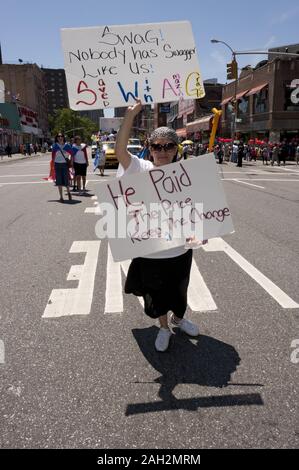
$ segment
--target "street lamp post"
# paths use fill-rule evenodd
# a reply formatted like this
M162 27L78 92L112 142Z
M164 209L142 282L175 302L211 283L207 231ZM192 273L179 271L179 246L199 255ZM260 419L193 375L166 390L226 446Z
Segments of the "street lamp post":
M233 146L235 138L236 131L237 115L238 109L237 96L238 76L238 72L237 70L237 75L235 78L234 84L233 103L232 121L231 126L231 134L232 146ZM236 51L233 50L230 45L223 41L222 41L215 39L211 39L211 43L220 43L225 45L231 51L232 55L232 63L236 63Z

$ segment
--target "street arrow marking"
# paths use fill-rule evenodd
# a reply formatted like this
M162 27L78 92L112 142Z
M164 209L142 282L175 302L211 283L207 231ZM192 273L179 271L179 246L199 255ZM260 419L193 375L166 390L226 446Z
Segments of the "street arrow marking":
M94 283L99 252L101 241L77 241L73 243L69 253L79 253L86 252L86 255L84 264L80 266L72 266L66 280L78 280L79 282L78 287L73 289L53 289L43 315L43 318L49 318L76 315L88 315L90 312L92 303L94 287Z

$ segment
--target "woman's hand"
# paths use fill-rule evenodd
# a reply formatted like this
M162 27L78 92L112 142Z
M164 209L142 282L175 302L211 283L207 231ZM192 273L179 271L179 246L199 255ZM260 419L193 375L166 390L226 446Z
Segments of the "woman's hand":
M204 240L202 241L195 238L197 237L193 236L186 239L185 248L188 249L192 248L193 249L199 248L204 245L208 243L208 240Z
M133 118L137 115L139 114L139 113L142 109L142 103L140 99L136 99L136 104L133 105L128 107L126 111L126 115L128 116L132 116Z

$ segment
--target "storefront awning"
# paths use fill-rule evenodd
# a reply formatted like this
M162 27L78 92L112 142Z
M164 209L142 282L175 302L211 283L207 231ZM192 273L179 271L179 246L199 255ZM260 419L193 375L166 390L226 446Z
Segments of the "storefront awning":
M168 123L173 123L176 118L177 118L177 114L173 116L168 120Z
M22 125L21 128L22 132L29 134L38 135L43 135L43 133L41 129L35 127L24 125Z
M236 99L239 100L242 98L243 98L244 94L245 96L249 90L247 88L246 90L241 92L236 95Z
M234 97L232 96L224 99L223 98L223 102L222 100L221 105L224 105L231 101L231 99Z
M263 83L263 84L251 89L247 94L246 96L250 96L255 94L262 90L262 89L268 85L268 81L267 83Z
M205 131L209 131L211 127L211 122L214 116L215 115L209 115L187 124L187 132L189 133L194 132Z
M176 134L180 137L186 137L187 133L185 128L180 128L182 129L178 129L176 130Z

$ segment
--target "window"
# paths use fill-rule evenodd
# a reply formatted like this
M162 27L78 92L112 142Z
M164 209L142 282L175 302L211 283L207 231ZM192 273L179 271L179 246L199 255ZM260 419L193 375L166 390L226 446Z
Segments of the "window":
M237 117L242 120L243 123L247 121L248 121L249 115L249 97L244 97L238 101L238 115Z
M253 109L255 114L263 113L267 112L269 108L268 97L268 86L267 86L254 95L254 105Z

